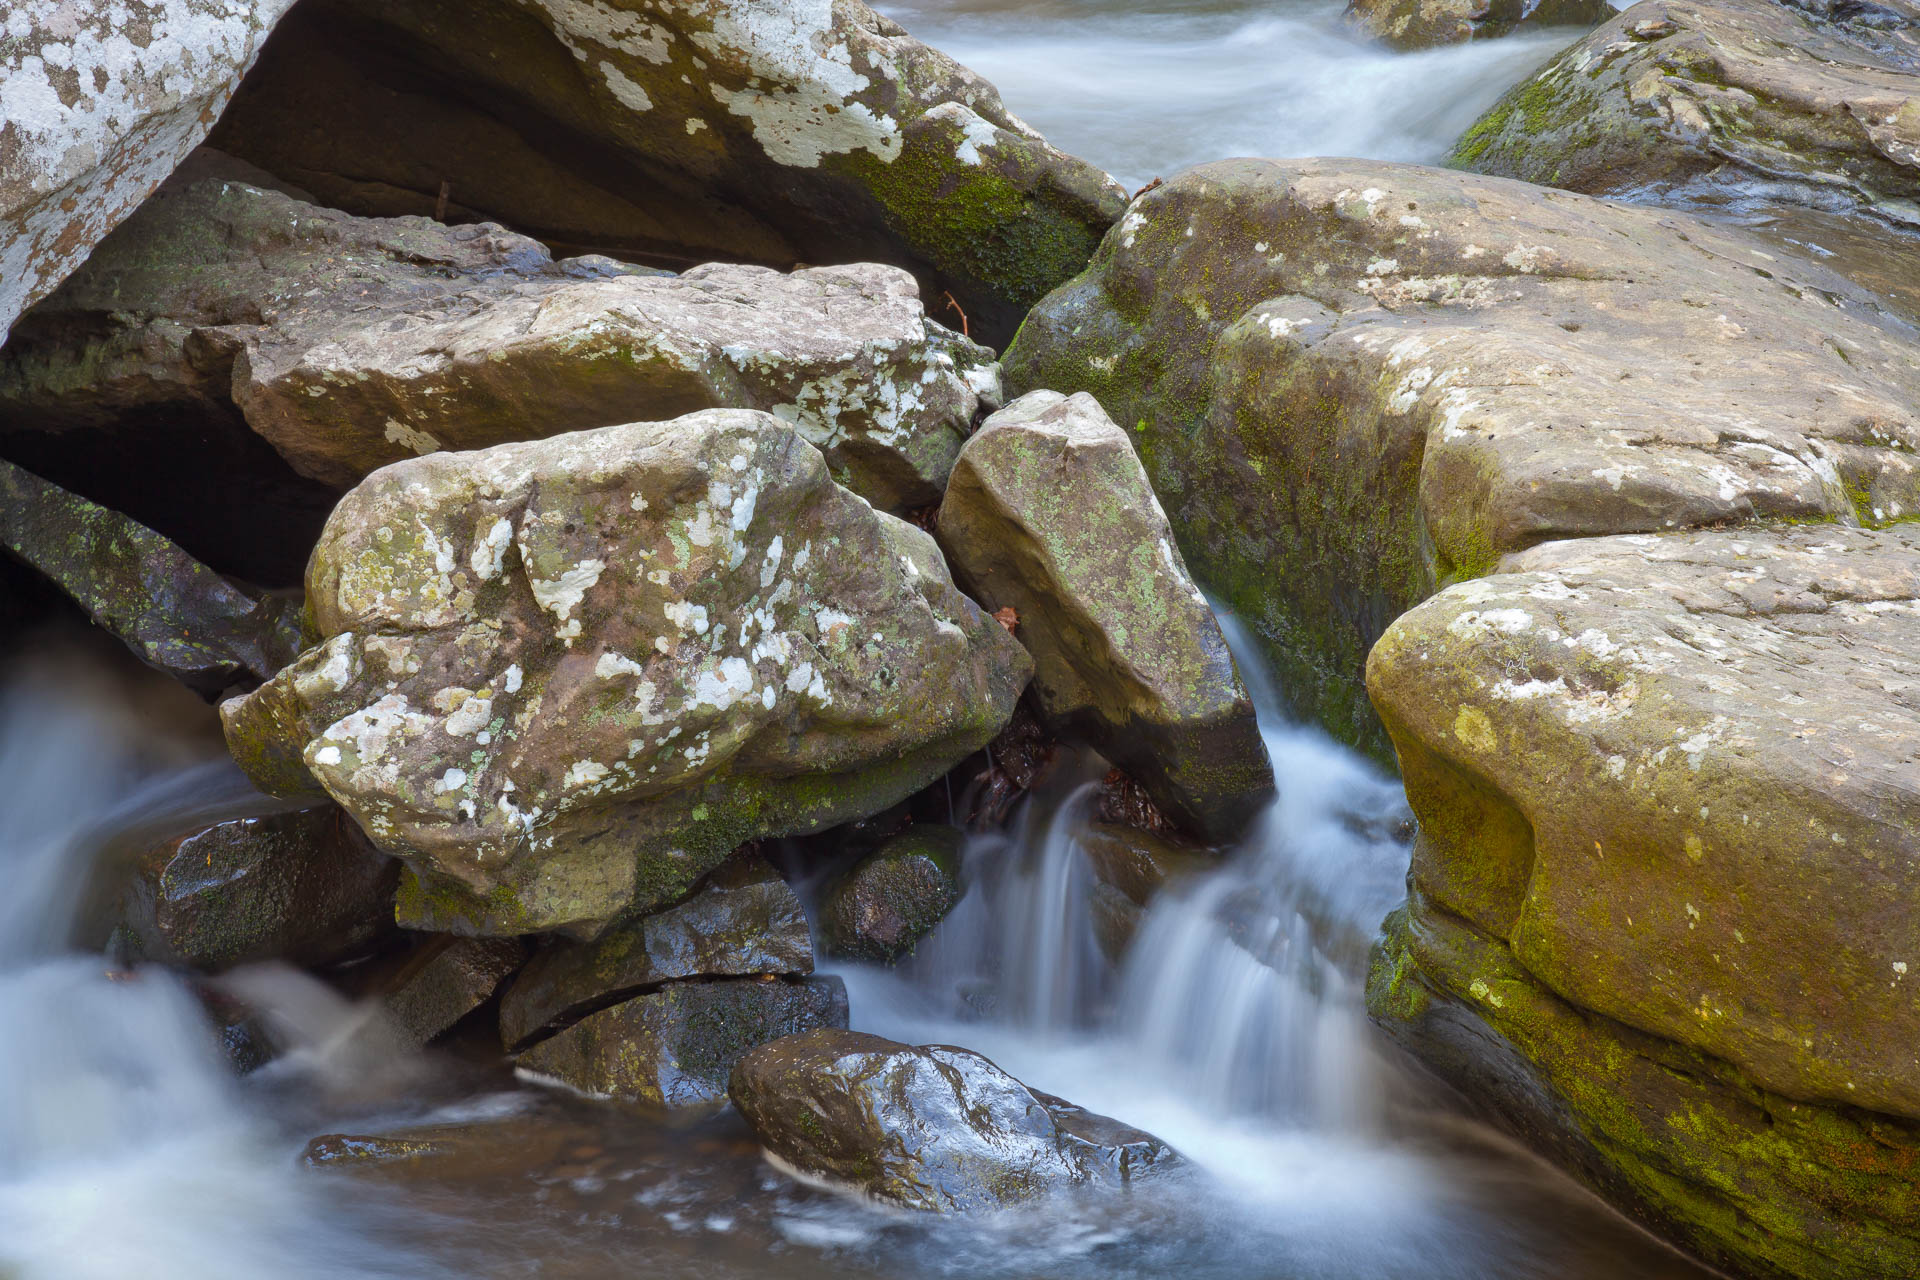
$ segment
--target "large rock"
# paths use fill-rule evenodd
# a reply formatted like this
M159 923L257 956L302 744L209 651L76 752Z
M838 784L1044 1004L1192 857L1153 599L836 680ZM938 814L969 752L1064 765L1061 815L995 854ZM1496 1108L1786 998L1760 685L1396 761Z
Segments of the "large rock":
M1766 255L1753 240L1690 217L1441 170L1337 160L1290 162L1239 160L1201 166L1140 198L1104 243L1090 270L1037 308L1006 357L1010 385L1090 391L1129 428L1195 574L1226 599L1269 647L1283 696L1345 737L1384 747L1361 685L1362 655L1391 619L1444 584L1490 571L1503 555L1550 538L1716 525L1753 518L1873 524L1920 512L1912 332L1862 290L1820 267Z
M54 288L106 234L164 179L217 119L268 32L293 0L27 0L9 5L0 28L0 342L18 314Z
M845 1028L849 1016L845 985L838 977L811 977L796 981L733 979L705 982L677 982L590 1015L518 1056L515 1071L524 1077L560 1083L590 1096L670 1107L709 1105L726 1100L729 1075L744 1054L771 1041L822 1028Z
M962 897L961 862L965 833L955 827L919 823L891 838L864 856L827 886L820 899L820 929L824 948L834 956L888 963L907 953L942 921Z
M1610 0L1349 0L1343 17L1352 27L1401 51L1417 50L1557 26L1591 26L1612 17L1616 10Z
M936 502L983 397L997 406L997 372L990 353L926 319L913 278L897 268L866 264L779 274L763 267L706 265L675 277L589 257L554 263L539 243L486 224L448 228L425 218L364 219L307 203L219 153L203 151L24 324L20 339L0 360L0 404L19 425L64 431L116 423L137 437L151 412L191 405L212 419L236 411L304 476L344 489L382 465L438 449L467 449L715 407L761 408L782 416L825 453L836 478L883 508L906 509Z
M1462 137L1454 153L1455 164L1587 192L1725 199L1730 194L1869 213L1898 224L1920 225L1920 43L1914 36L1916 10L1904 0L1857 4L1779 3L1774 0L1644 0L1616 16L1510 92Z
M359 1031L373 1045L391 1031L413 1044L424 1045L440 1036L491 999L526 958L526 947L515 938L463 938L440 935L422 938L411 948L359 976L363 993L377 996L385 1021Z
M1420 828L1412 863L1413 904L1378 956L1370 1003L1376 1016L1470 1093L1494 1104L1594 1182L1699 1252L1742 1273L1858 1279L1920 1272L1920 997L1909 974L1920 944L1920 530L1905 524L1877 532L1825 526L1550 542L1507 560L1500 575L1448 589L1394 623L1371 655L1369 683L1397 747Z
M774 416L751 411L716 410L468 453L428 455L383 469L340 502L313 557L307 604L322 641L256 693L222 707L230 747L259 785L277 793L324 788L411 870L399 896L402 923L463 932L596 931L617 916L674 901L747 838L816 831L902 800L984 743L1007 721L1031 666L1016 642L952 586L932 538L833 484L820 453Z
M963 449L938 516L938 535L960 583L989 610L1014 609L1018 636L1035 660L1034 694L1052 729L1084 739L1143 783L1163 810L1202 836L1222 840L1236 836L1273 796L1273 775L1248 696L1213 611L1188 574L1167 519L1127 436L1091 396L1034 391L992 416Z
M1128 1182L1177 1161L1171 1150L1153 1136L1028 1088L976 1053L946 1046L913 1047L855 1031L818 1031L766 1045L740 1058L727 1092L772 1158L804 1177L828 1181L884 1203L922 1211L961 1212L1011 1206L1073 1185Z
M108 941L123 957L215 971L254 961L277 960L304 967L360 957L393 926L392 904L399 866L375 849L337 806L325 801L301 806L241 804L238 812L116 849L97 873L105 893L89 942Z
M1004 108L992 87L856 0L708 0L672 5L505 0L317 0L293 16L216 134L216 143L356 213L427 213L445 194L453 216L495 218L552 242L680 265L729 258L776 266L880 259L917 272L933 300L950 291L981 339L1002 342L1034 300L1081 267L1125 198L1105 173L1055 150Z
M211 698L239 684L254 685L272 676L299 651L301 636L298 604L282 598L245 590L215 572L154 531L0 460L0 547L39 572L84 609L95 623L124 642L141 660Z
M807 918L797 896L763 858L751 853L725 863L684 903L616 925L590 944L557 937L535 955L502 998L501 1037L508 1051L519 1049L540 1035L654 985L687 978L760 975L803 976L813 971L814 956Z

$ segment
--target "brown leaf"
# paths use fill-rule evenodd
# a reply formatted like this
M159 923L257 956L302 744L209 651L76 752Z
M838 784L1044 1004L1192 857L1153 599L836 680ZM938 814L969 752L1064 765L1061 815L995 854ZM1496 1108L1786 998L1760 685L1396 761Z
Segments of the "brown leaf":
M1013 607L1009 606L994 611L993 618L1011 634L1015 631L1020 621L1018 614Z

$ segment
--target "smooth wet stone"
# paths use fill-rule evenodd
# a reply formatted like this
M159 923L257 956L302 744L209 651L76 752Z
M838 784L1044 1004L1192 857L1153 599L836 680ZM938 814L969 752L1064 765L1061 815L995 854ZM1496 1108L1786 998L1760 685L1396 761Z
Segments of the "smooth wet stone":
M1221 861L1211 853L1155 833L1113 823L1098 822L1087 825L1074 836L1095 878L1089 897L1096 937L1108 958L1118 963L1130 946L1155 895L1172 880L1218 869Z
M728 1094L772 1158L801 1177L823 1181L897 1207L934 1212L967 1212L1015 1205L1073 1185L1126 1183L1177 1164L1178 1156L1153 1136L1029 1089L977 1053L945 1046L914 1047L859 1032L826 1029L768 1044L744 1056L733 1071Z
M1558 26L1591 26L1612 17L1616 11L1610 0L1349 0L1344 15L1348 25L1401 51L1418 50Z
M516 1050L547 1032L650 986L685 978L759 975L802 976L813 972L814 956L808 921L798 897L763 858L751 853L725 863L684 902L616 925L590 944L555 937L538 951L502 997L500 1034L508 1051Z
M1231 840L1271 799L1275 785L1252 705L1212 610L1186 570L1169 523L1128 438L1090 395L1033 391L993 415L965 445L939 511L937 532L959 582L988 610L1014 609L1017 636L1035 659L1034 695L1054 732L1084 740L1143 783L1163 810L1204 839Z
M1599 194L1701 198L1707 202L1751 198L1868 215L1920 229L1920 42L1915 36L1917 11L1903 0L1846 5L1778 3L1774 0L1645 0L1621 12L1506 95L1458 141L1452 162L1476 170Z
M549 241L679 266L724 259L785 266L877 259L915 271L934 303L950 292L958 305L940 316L989 343L1003 343L1035 299L1080 268L1125 201L1117 185L1096 167L1058 152L1005 109L993 87L857 0L710 0L665 6L524 4L508 0L322 0L301 5L216 133L217 144L312 190L326 203L365 213L428 213L446 195L450 217L496 219Z
M4 44L0 43L0 278L0 343L18 314L51 291L107 233L165 178L217 119L269 32L293 0L18 0L7 8Z
M391 1023L416 1044L426 1045L485 1003L525 961L526 946L516 938L479 938L433 935L418 942L411 952L382 966L382 971L362 980L370 983Z
M962 896L960 870L965 834L957 827L919 824L884 842L831 883L822 894L820 926L824 948L832 955L889 964L905 954L938 925Z
M518 1055L515 1068L521 1076L559 1083L590 1096L670 1107L709 1105L726 1101L729 1074L743 1054L768 1042L818 1028L845 1028L848 1020L847 993L841 978L817 976L794 980L740 978L670 983L655 991L596 1012Z
M1527 1120L1579 1169L1706 1256L1744 1271L1811 1277L1908 1275L1920 1267L1920 1202L1910 1172L1920 1160L1920 996L1908 987L1920 930L1920 532L1907 522L1879 531L1813 526L1548 542L1505 559L1496 575L1446 590L1394 622L1370 657L1369 684L1396 746L1419 829L1412 860L1413 907L1376 966L1374 1015L1416 1046L1431 1041L1448 1071L1483 1099L1513 1092L1497 1054L1515 1052L1543 1084ZM1475 1056L1462 1009L1503 1037Z
M392 905L400 867L373 847L343 811L328 801L291 808L255 803L246 811L138 842L135 847L111 851L96 875L105 879L106 899L92 932L112 935L126 957L215 972L243 964L273 959L304 968L360 957L393 928Z
M1088 390L1130 431L1191 568L1261 639L1293 709L1383 756L1386 748L1360 679L1365 650L1394 617L1445 584L1490 572L1502 556L1546 539L1712 526L1752 519L1879 524L1920 511L1914 334L1900 316L1842 277L1700 219L1450 171L1343 160L1234 160L1199 166L1138 199L1084 275L1038 306L1004 361L1010 389Z
M0 547L43 575L144 662L210 698L237 685L254 685L269 678L298 652L302 636L297 602L243 589L218 574L154 531L0 459Z
M835 485L819 452L771 414L718 410L460 454L438 454L387 467L342 500L314 554L308 604L322 641L262 690L222 707L230 747L259 786L282 793L323 788L352 813L378 845L409 863L398 906L402 924L471 933L512 934L561 929L589 937L617 917L674 901L748 838L814 832L899 802L986 742L1008 719L1031 666L1017 643L952 586L932 538Z

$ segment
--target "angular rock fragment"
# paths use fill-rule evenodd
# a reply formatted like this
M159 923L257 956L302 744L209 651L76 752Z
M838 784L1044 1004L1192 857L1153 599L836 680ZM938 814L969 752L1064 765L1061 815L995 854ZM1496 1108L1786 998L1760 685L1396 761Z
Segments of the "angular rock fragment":
M764 859L752 853L725 863L683 903L617 924L590 944L556 937L535 955L502 998L501 1039L510 1052L548 1031L647 988L679 979L752 975L803 976L814 971L814 955L807 919L797 896Z
M944 918L961 897L960 856L965 834L955 827L922 824L911 827L864 856L828 887L822 895L820 928L824 947L835 956L887 963L907 953Z
M721 409L464 454L436 454L386 468L341 501L314 555L308 605L323 640L262 690L222 707L230 747L260 786L281 793L319 787L336 797L380 846L410 863L398 906L402 923L476 933L596 932L615 917L674 901L746 839L819 830L902 800L985 742L1006 722L1031 668L1019 645L951 585L932 538L835 486L818 451L769 414Z
M964 448L940 509L937 532L959 582L989 610L1014 609L1018 637L1035 659L1034 695L1056 732L1077 734L1144 783L1160 806L1203 838L1230 840L1270 801L1275 783L1252 707L1214 613L1186 571L1166 516L1127 437L1090 396L1034 391L992 416Z
M937 1213L999 1208L1032 1200L1062 1188L1093 1183L1125 1183L1176 1164L1179 1158L1153 1136L1028 1088L976 1053L945 1046L913 1047L856 1031L822 1030L768 1044L742 1057L732 1073L728 1093L772 1159L800 1175L833 1183L889 1205Z
M460 938L442 935L424 939L405 957L366 979L379 997L389 1021L416 1044L426 1045L485 1003L523 963L527 949L514 938Z
M848 1017L846 990L840 978L815 976L795 981L740 979L670 983L655 991L596 1012L518 1055L516 1069L522 1076L558 1082L590 1096L674 1107L703 1105L725 1101L729 1074L743 1054L770 1041L820 1028L845 1028Z

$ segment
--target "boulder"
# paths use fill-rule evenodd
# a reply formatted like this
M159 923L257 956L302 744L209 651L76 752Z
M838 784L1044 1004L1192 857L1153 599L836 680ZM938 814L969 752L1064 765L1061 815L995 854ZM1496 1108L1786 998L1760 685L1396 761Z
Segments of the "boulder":
M1052 730L1084 739L1144 784L1161 809L1203 837L1223 841L1235 837L1273 798L1273 774L1248 695L1212 609L1187 573L1168 520L1128 439L1091 395L1033 391L992 416L965 445L938 514L938 536L960 584L989 610L1013 609L1018 621L1016 634L1035 659L1033 693Z
M1730 195L1862 213L1914 228L1920 219L1920 41L1914 37L1916 10L1903 0L1854 4L1786 3L1769 0L1645 0L1621 12L1502 98L1456 145L1453 162L1472 169L1589 192L1724 202Z
M346 815L329 801L296 806L255 803L232 806L240 811L115 849L96 873L104 883L100 912L92 912L91 944L111 938L123 957L214 971L268 959L308 967L361 957L392 927L392 904L399 868L393 860L375 850Z
M466 938L438 935L421 939L410 950L379 964L374 970L358 977L362 990L379 998L386 1022L362 1029L361 1036L374 1045L395 1030L416 1045L428 1044L487 1002L525 960L527 951L521 940L510 938Z
M502 998L501 1037L509 1052L518 1049L547 1032L660 983L688 978L761 975L801 977L813 971L814 956L807 918L798 898L768 863L753 853L725 862L683 903L616 925L590 944L557 937L535 955Z
M1077 271L1125 202L1120 189L1100 170L1057 151L1004 108L992 87L857 0L706 0L678 5L521 3L517 0L309 0L284 28L216 134L216 144L315 192L327 203L362 213L425 213L445 202L450 217L499 219L551 242L679 266L730 258L783 267L874 258L915 271L932 299L955 298L943 320L969 316L975 337L1000 343L1045 290Z
M931 537L835 485L819 452L775 416L750 410L709 410L662 423L637 423L468 453L439 453L385 467L340 502L312 559L307 603L321 641L260 690L221 708L230 748L260 786L276 794L321 789L335 797L381 847L408 861L398 915L408 925L484 935L565 929L589 937L617 917L674 902L746 839L820 830L904 799L983 744L1007 721L1031 666L1016 642L953 587Z
M1450 588L1396 621L1372 652L1369 683L1396 745L1419 828L1411 869L1413 899L1376 958L1369 1004L1386 1028L1614 1198L1710 1260L1743 1274L1861 1279L1920 1271L1920 1057L1920 994L1911 988L1920 927L1920 530L1907 523L1876 531L1823 525L1548 542L1507 559L1498 575Z
M590 1096L668 1107L703 1106L726 1101L729 1073L744 1054L771 1041L820 1028L845 1028L849 1016L845 986L837 976L784 981L772 978L670 983L657 990L594 1013L517 1056L515 1072L523 1077L561 1084Z
M254 685L269 678L300 650L299 606L293 601L241 588L188 555L180 546L139 524L0 459L0 547L40 573L84 609L96 624L125 643L143 662L211 698L239 684Z
M1609 0L1463 0L1349 0L1344 15L1346 22L1357 30L1402 51L1419 50L1550 27L1569 26L1590 27L1613 16L1616 10Z
M1717 525L1751 519L1878 524L1920 511L1912 328L1863 290L1819 266L1775 257L1748 237L1692 217L1442 170L1341 160L1239 160L1199 166L1138 199L1086 272L1037 307L1004 361L1012 389L1088 390L1129 429L1191 568L1243 618L1274 660L1280 693L1300 712L1385 755L1385 740L1364 698L1362 656L1388 622L1440 586L1489 572L1503 555L1548 539Z
M889 964L908 952L945 917L962 896L961 855L966 835L956 827L920 823L893 837L865 855L829 885L822 895L820 929L823 945L830 955Z
M8 7L0 47L0 342L18 315L54 288L122 218L132 211L206 134L290 0L26 0Z
M1013 1206L1070 1186L1125 1183L1176 1164L1178 1159L1158 1138L1025 1087L981 1055L948 1046L913 1047L864 1033L825 1029L768 1044L742 1056L729 1081L728 1094L773 1161L796 1175L837 1185L884 1204L930 1212L964 1212Z
M982 401L999 403L992 354L927 319L911 275L871 263L782 274L760 267L715 263L674 276L589 257L554 263L542 245L489 224L448 227L421 217L366 219L313 205L233 160L205 149L24 324L21 338L0 357L0 407L39 434L120 426L119 435L137 435L155 410L241 417L302 475L339 489L394 461L439 449L467 449L715 407L764 408L788 421L825 453L835 477L883 508L904 510L936 502Z

